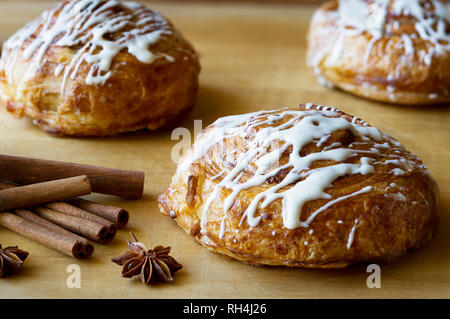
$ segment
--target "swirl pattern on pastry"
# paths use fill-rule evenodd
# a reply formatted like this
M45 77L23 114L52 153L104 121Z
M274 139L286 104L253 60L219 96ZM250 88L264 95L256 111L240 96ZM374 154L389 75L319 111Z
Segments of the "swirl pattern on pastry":
M450 1L446 0L334 0L323 5L313 16L309 30L308 41L307 64L314 70L320 84L330 87L336 87L363 97L386 102L402 104L429 104L450 102Z
M159 198L161 211L175 219L180 226L210 249L251 264L280 265L325 268L335 268L362 261L389 260L424 244L432 237L437 225L437 186L420 160L406 150L399 142L360 119L348 115L334 108L307 104L297 109L289 108L225 117L219 119L200 133L190 151L181 158L171 184Z
M137 3L117 0L65 0L57 4L14 34L4 45L0 63L0 98L11 112L19 116L26 114L33 118L37 124L52 133L72 135L108 135L145 128L155 129L175 121L177 115L185 112L193 105L197 91L199 67L198 58L193 48L172 25L167 19L157 12Z

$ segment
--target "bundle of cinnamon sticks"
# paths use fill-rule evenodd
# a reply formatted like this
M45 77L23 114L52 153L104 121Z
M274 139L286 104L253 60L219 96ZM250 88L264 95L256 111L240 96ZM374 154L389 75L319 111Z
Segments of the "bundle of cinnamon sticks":
M88 258L93 252L94 248L89 240L104 244L110 242L114 237L118 228L124 228L128 221L129 215L127 211L118 207L100 204L77 197L95 192L121 196L129 198L140 198L143 192L144 178L144 172L129 171L63 162L27 158L0 154L0 212L0 225L38 242L75 258Z

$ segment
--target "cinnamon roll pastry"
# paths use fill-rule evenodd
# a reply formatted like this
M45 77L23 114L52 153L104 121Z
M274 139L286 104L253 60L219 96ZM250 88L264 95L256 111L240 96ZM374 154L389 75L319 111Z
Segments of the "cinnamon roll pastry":
M182 157L171 183L159 198L161 212L170 216L187 232L209 249L249 264L297 267L326 268L341 268L353 263L375 261L389 261L404 254L407 250L420 247L431 239L438 225L437 204L438 188L425 166L417 157L406 150L398 141L359 119L333 108L306 104L296 108L287 108L226 117L219 119L200 133L190 151Z
M169 21L159 13L135 2L112 0L65 0L57 4L14 34L4 45L0 61L0 99L9 111L20 118L25 115L32 118L36 124L50 133L79 136L102 136L143 129L154 130L173 123L189 110L193 105L197 94L199 67L198 57L193 47Z
M307 63L314 71L320 83L326 86L338 88L356 95L379 101L408 105L446 103L450 103L450 1L446 0L335 0L324 4L315 12L310 25L308 40Z

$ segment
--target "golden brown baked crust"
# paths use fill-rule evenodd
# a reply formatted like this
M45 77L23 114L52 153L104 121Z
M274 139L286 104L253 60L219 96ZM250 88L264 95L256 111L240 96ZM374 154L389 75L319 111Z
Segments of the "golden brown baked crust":
M96 0L73 0L60 2L40 17L20 30L5 43L0 61L0 101L4 103L8 111L19 117L26 115L32 118L36 124L51 133L64 135L87 136L102 136L143 129L154 130L171 124L176 121L193 106L197 92L200 67L197 54L191 45L169 21L158 13L142 6L127 2ZM101 22L93 24L77 33L77 28L65 28L75 35L72 39L68 34L54 32L61 20L66 24L78 20L86 25L89 18L102 16L106 11L107 15ZM91 55L81 55L91 48L94 34L99 31L104 33ZM112 24L107 31L101 23L110 22L114 19L122 19L123 26L115 30ZM34 50L30 49L36 42L54 36L43 54L39 50L47 44L42 42ZM112 59L111 64L101 72L97 69L102 62L108 64L109 53ZM122 46L116 52L105 49L109 44ZM79 13L74 9L64 15L64 9L80 5ZM95 61L98 53L106 55ZM92 11L83 18L86 8ZM27 56L27 50L31 50L32 55ZM154 41L144 36L155 37Z
M199 134L191 151L181 159L171 183L159 198L161 212L170 216L188 233L209 249L249 264L317 268L341 268L353 263L373 261L388 261L404 254L407 250L420 247L431 239L438 225L437 204L438 189L422 162L394 139L369 126L366 122L335 109L308 104L296 109L289 108L272 111L264 111L219 119ZM265 166L263 158L275 158L279 149L281 154L271 166ZM277 198L272 198L264 207L262 199L282 194ZM330 183L318 186L329 178ZM299 150L299 158L292 150ZM311 121L317 128L311 127Z
M307 64L314 70L320 83L329 86L334 86L348 92L374 100L400 104L430 104L450 102L450 23L449 11L450 5L449 0L417 1L390 0L386 1L362 0L355 1L335 0L323 5L317 10L312 19L308 36Z

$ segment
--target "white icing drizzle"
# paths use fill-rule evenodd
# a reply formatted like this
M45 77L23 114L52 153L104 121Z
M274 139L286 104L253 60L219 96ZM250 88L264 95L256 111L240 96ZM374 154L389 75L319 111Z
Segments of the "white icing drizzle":
M358 221L358 219L355 219L354 224L349 234L348 240L347 243L347 249L350 249L354 239L354 236L356 228Z
M404 175L405 173L405 171L399 168L395 168L391 170L392 173L397 176L400 175Z
M249 204L241 219L241 224L246 220L249 226L256 227L263 217L258 214L259 208L263 209L275 201L281 199L283 224L285 228L292 229L300 227L308 227L318 215L332 206L351 197L372 191L372 186L367 186L350 194L333 199L326 191L337 178L347 175L359 174L366 175L374 172L375 157L396 156L398 155L379 154L381 149L403 147L398 142L358 119L350 121L340 117L337 109L307 104L305 110L284 109L276 111L264 111L220 118L200 134L192 149L178 167L175 179L189 169L190 165L204 156L214 147L222 147L228 138L236 138L245 140L245 152L233 153L235 167L220 172L221 180L215 183L204 204L201 220L201 231L203 232L208 221L208 211L213 201L217 199L221 189L228 189L232 192L223 200L223 209L224 215L221 221L219 237L223 237L226 231L226 217L240 192L263 184L269 179L282 171L288 171L285 176L279 183L270 186L257 194ZM336 148L301 156L300 152L304 146L312 142L319 142L337 130L348 130L365 141L374 143L374 150L365 151L343 146L339 144ZM315 211L305 220L301 219L302 208L306 202L319 199L330 199L327 203ZM311 164L319 160L331 160L337 164L311 169ZM412 165L405 161L388 162L401 168L404 172L412 170ZM292 148L287 164L278 164L282 155L288 148ZM251 165L256 168L253 174L243 178L244 171ZM255 130L254 139L246 140L247 132ZM345 161L359 155L359 160L349 163ZM276 124L283 119L287 120L282 124Z
M319 66L327 56L327 64L333 65L340 62L345 46L346 39L365 33L369 33L371 37L365 52L364 61L368 59L375 43L383 37L395 37L400 36L405 55L412 55L416 53L414 39L419 38L430 42L416 54L427 65L431 65L432 58L450 51L450 35L446 29L446 24L450 19L450 2L439 0L430 0L424 4L422 0L376 0L372 1L362 0L339 0L338 11L325 14L321 11L317 11L313 19L326 22L331 17L336 18L339 31L337 37L330 39L331 44L318 53L309 62L313 67L320 84L328 81L322 75ZM398 19L387 24L388 10L394 17L401 16L408 16L415 19L415 33L411 34L404 33L399 35L390 33L400 28ZM390 75L392 81L393 75Z
M450 21L450 3L444 3L438 0L432 0L434 9L430 10L423 7L420 0L377 0L369 6L366 0L340 0L339 5L339 10L340 16L339 23L345 33L348 27L352 27L350 35L356 31L357 34L364 32L370 33L372 37L371 41L366 51L366 61L374 43L380 39L385 33L387 10L390 3L393 16L399 16L404 15L413 17L417 20L415 24L415 29L418 34L401 34L405 50L405 54L414 54L414 44L411 39L418 35L422 39L430 41L433 45L429 50L429 55L439 54L446 50L450 50L450 36L445 29L445 20ZM397 21L396 29L400 28ZM443 45L441 42L447 42ZM359 3L359 5L354 4Z
M330 207L337 203L345 200L351 197L370 192L373 188L370 186L366 186L360 190L345 196L340 197L334 200L330 201L326 204L321 207L317 210L306 220L306 224L308 224L320 213L326 210Z
M401 36L403 41L405 50L405 54L414 54L414 46L412 41L410 37L411 36L405 35L407 34L402 34Z
M172 62L174 58L164 54L154 54L149 50L149 46L157 42L161 37L171 32L165 19L158 13L151 11L144 6L133 2L123 2L116 0L74 0L67 2L61 2L51 9L44 12L41 17L28 24L11 37L4 45L4 50L19 50L27 44L22 54L23 58L27 60L32 59L31 68L28 74L31 76L45 61L45 55L51 45L55 47L80 47L72 60L59 63L56 67L54 72L56 76L63 76L61 91L63 90L68 80L75 78L81 65L88 64L90 68L85 80L87 85L103 85L111 75L110 68L114 59L122 50L126 49L142 63L151 64L157 57L163 57ZM0 69L4 69L10 83L11 83L15 64L15 55L10 53L5 60L0 62ZM108 34L113 34L117 39L108 40ZM119 5L123 9L119 11L115 10ZM35 38L30 37L35 34Z

